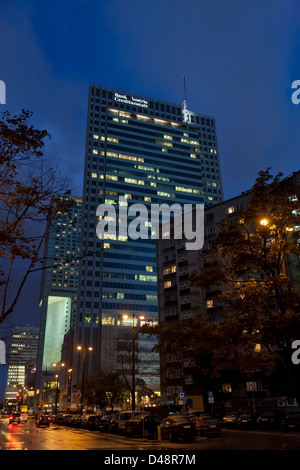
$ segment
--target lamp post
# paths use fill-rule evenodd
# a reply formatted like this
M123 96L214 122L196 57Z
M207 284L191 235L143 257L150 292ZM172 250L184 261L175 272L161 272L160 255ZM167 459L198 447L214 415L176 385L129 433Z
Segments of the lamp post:
M83 354L82 371L81 391L81 408L80 412L81 416L83 414L84 398L84 389L85 371L86 351L88 349L88 351L92 351L93 347L89 347L87 348L85 345L82 349L82 346L77 346L77 350L81 351L82 350L83 350Z
M55 402L55 416L57 413L58 402L59 386L59 376L58 372L55 376L56 380L56 385ZM53 367L57 367L57 372L61 371L60 370L60 367L64 367L66 365L63 363L53 363L52 365Z
M68 369L68 382L67 389L68 387L67 394L67 412L70 412L71 400L71 391L72 373L72 369Z
M132 381L131 385L132 405L132 410L135 410L135 397L136 381L135 366L136 362L135 347L135 315L133 312L132 317ZM143 321L145 317L141 315L141 316L136 317L139 319ZM125 314L123 317L124 319L129 318L129 316Z

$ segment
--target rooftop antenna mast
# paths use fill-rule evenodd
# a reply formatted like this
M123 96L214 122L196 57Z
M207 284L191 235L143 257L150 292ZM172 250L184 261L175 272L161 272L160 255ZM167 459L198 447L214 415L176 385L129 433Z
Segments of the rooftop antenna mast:
M183 120L184 122L188 122L189 121L188 116L187 101L186 88L186 84L185 75L183 76L184 84L184 96L185 98L183 102L182 107Z
M187 106L187 102L186 87L186 82L185 75L183 76L184 84L184 90L185 102Z

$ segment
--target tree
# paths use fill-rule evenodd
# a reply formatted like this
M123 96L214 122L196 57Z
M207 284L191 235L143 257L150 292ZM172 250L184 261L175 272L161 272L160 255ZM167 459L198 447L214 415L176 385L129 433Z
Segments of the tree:
M112 411L116 405L121 405L124 400L126 389L126 385L123 379L115 371L108 369L104 368L95 377L87 382L86 386L87 404L97 406L101 409L111 408Z
M246 207L236 212L234 216L221 222L218 233L210 248L203 255L203 270L193 275L193 282L207 291L207 298L213 298L214 305L222 319L219 323L213 322L208 332L217 346L212 353L214 372L231 369L249 375L258 369L274 374L280 370L286 374L287 390L299 399L300 391L299 372L291 360L293 340L300 338L300 285L299 281L300 231L300 188L296 181L297 175L285 179L281 173L274 177L269 169L260 173L250 193ZM209 290L215 293L210 297Z
M45 160L43 153L46 139L52 138L46 130L39 130L30 125L29 121L32 116L31 112L23 110L19 116L11 116L9 112L4 112L0 121L0 262L0 324L13 312L30 273L37 269L36 265L43 261L41 250L45 238L51 229L51 225L58 211L68 211L68 204L57 195L66 191L67 187L67 180L60 175L58 168L52 168Z

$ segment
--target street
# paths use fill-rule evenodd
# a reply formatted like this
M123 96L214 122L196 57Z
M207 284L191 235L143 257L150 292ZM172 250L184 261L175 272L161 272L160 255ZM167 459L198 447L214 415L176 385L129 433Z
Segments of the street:
M223 428L221 438L211 438L197 437L194 442L179 441L173 444L166 440L161 442L103 433L92 431L72 429L61 426L52 425L48 428L36 428L34 419L22 424L8 424L8 420L0 420L0 450L92 450L115 451L144 451L148 453L160 451L168 451L173 454L183 451L188 452L195 452L203 450L210 451L227 450L300 450L300 432L291 432L243 431Z

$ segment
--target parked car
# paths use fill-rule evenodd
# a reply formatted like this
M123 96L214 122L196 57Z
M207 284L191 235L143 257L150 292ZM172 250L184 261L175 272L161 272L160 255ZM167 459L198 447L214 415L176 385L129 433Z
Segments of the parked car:
M41 426L50 427L51 419L49 415L40 415L37 420L36 423L36 427L40 428Z
M73 414L68 417L68 421L67 423L68 427L76 428L80 428L81 426L81 415L75 414Z
M284 417L281 423L281 429L285 431L299 431L300 429L300 413L298 412L293 412Z
M142 411L130 411L126 410L128 411L121 411L119 416L118 425L118 432L122 432L121 433L125 432L125 428L126 422L127 421L133 417L136 416L144 414L144 412Z
M117 415L116 414L112 415L114 414L110 415L101 416L99 422L98 428L100 432L109 432L109 428L111 420L115 417L117 417Z
M99 415L91 415L88 417L87 424L87 429L90 430L99 430L99 425L101 418L101 416Z
M94 419L91 417L98 416L95 414L85 414L81 415L80 423L80 427L83 429L88 429L88 423L89 419Z
M128 420L125 424L125 434L129 436L134 436L150 438L154 439L157 438L157 428L160 424L162 420L160 416L148 414L143 414L134 416Z
M113 434L117 433L119 429L119 418L120 414L115 414L111 419L109 423L109 427L108 431Z
M226 413L222 420L222 426L231 427L232 427L236 426L240 413L236 412L228 412L230 413Z
M57 415L53 415L52 419L54 424L61 425L59 424L63 424L64 416L66 415L62 414L55 414Z
M81 424L82 418L82 416L78 414L75 414L73 417L72 422L72 426L73 428L77 428L77 429L81 428L82 422Z
M200 416L194 419L194 420L196 432L200 432L199 433L200 436L209 437L220 437L221 433L221 425L219 421L209 416Z
M195 425L189 418L182 415L171 415L162 420L160 425L161 429L161 435L162 439L169 439L169 441L175 441L180 438L190 440L194 440L196 433L195 429Z
M246 413L240 415L237 420L237 427L240 429L254 429L257 425L257 421L259 417L257 414L251 413Z
M20 424L21 420L21 413L17 412L15 412L11 414L9 418L9 424Z
M184 414L182 415L192 419L197 417L204 416L208 416L208 413L203 411L204 410L191 410L187 412L182 413Z
M64 414L61 419L60 424L64 426L69 426L69 424L72 418L72 415L70 414Z
M77 426L77 422L79 415L73 414L63 414L59 421L59 424L72 428Z
M285 416L285 413L279 410L275 410L273 411L268 411L261 414L257 421L258 426L262 429L272 430L276 430L280 429L283 420Z

